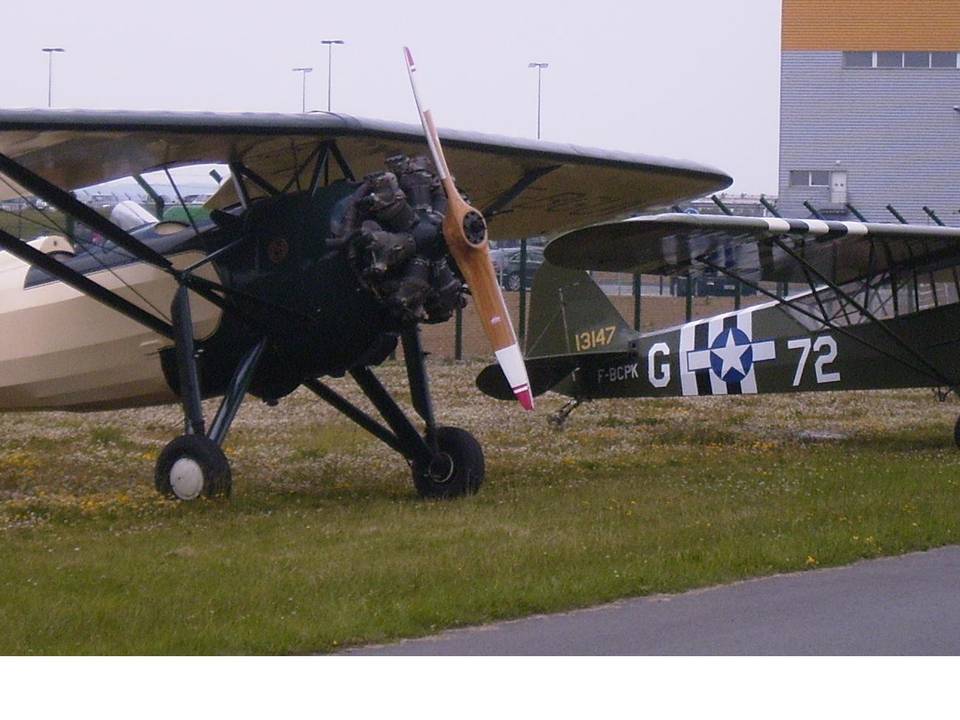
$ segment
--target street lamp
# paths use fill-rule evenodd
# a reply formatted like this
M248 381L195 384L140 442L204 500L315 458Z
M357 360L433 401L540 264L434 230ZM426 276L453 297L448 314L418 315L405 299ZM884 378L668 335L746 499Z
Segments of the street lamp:
M539 140L541 136L541 101L542 79L542 70L549 67L549 63L539 62L530 62L527 68L536 68L538 72L537 114L537 139Z
M54 53L64 53L66 49L59 47L48 47L46 48L42 48L42 52L48 53L48 108L52 106L52 62Z
M338 39L327 39L321 40L321 44L328 46L328 94L327 111L330 112L331 108L332 69L332 49L334 45L342 45L346 43L342 40Z
M297 67L292 69L293 72L298 72L302 73L302 112L306 113L306 78L307 74L313 71L313 67Z

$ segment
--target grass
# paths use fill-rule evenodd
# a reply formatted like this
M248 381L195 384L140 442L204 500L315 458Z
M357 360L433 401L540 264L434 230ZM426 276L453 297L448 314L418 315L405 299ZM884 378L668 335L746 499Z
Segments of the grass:
M471 384L479 366L449 364L433 369L437 406L444 421L474 431L487 449L487 483L477 496L449 503L416 500L406 467L393 453L303 393L272 409L252 403L242 410L226 449L234 466L235 494L230 502L173 503L155 496L150 481L154 456L181 424L176 407L84 415L54 413L0 416L0 654L59 653L324 653L349 645L431 633L444 628L594 604L626 596L676 591L777 572L809 569L960 541L960 458L951 439L957 405L935 403L927 391L738 398L594 402L577 410L561 433L549 428L545 415L562 404L562 397L546 397L533 417L479 396ZM382 373L392 387L403 385L401 368L392 366ZM806 442L806 431L828 431L831 441Z

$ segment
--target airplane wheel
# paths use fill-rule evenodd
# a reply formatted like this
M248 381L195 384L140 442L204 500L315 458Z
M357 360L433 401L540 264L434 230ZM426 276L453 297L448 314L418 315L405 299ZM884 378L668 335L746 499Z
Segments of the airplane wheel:
M476 493L483 481L485 472L483 451L479 443L470 433L456 427L442 427L437 430L440 454L427 468L415 463L413 469L414 484L419 495L425 498L452 498Z
M155 470L155 488L163 495L172 499L187 501L193 500L201 496L209 497L226 496L230 494L232 483L231 473L228 461L220 447L207 437L200 435L183 435L170 442L159 455Z

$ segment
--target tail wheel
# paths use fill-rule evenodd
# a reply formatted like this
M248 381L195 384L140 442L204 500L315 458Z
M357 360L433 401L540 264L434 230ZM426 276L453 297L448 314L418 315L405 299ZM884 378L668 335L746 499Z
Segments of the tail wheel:
M479 442L469 433L456 427L440 427L437 431L437 437L439 453L427 467L418 462L413 465L413 477L415 488L420 496L426 498L452 498L476 493L484 480L485 468L483 452Z
M155 488L163 495L172 499L187 501L194 500L201 496L208 497L229 496L233 484L228 460L219 446L207 437L200 435L183 435L170 442L163 450L157 460L155 471Z

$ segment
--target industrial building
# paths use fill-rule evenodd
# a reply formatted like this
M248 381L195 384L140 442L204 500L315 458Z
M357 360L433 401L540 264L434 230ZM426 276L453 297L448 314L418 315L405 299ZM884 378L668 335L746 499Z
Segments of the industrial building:
M785 216L856 220L850 205L871 221L895 221L888 204L910 222L933 222L924 205L951 226L960 224L960 0L782 0L781 118L778 210Z

